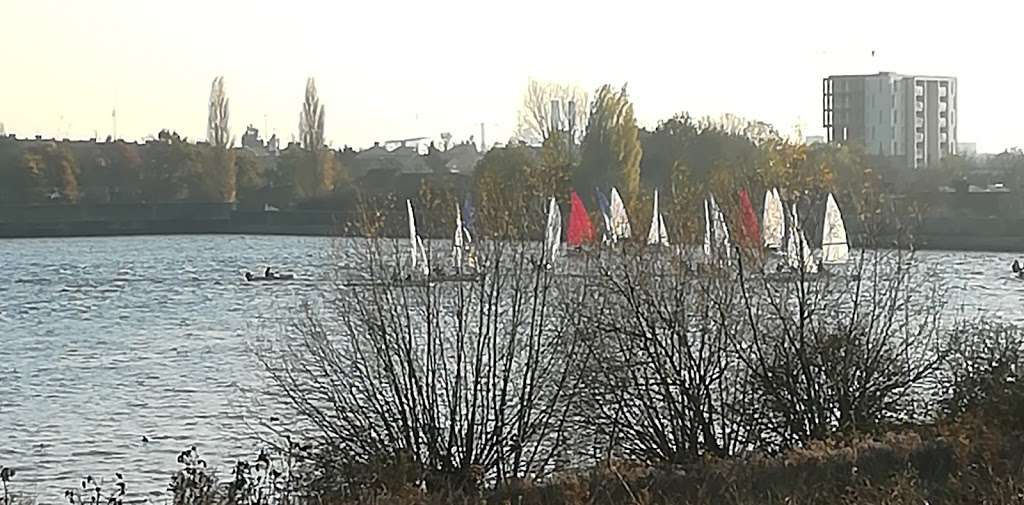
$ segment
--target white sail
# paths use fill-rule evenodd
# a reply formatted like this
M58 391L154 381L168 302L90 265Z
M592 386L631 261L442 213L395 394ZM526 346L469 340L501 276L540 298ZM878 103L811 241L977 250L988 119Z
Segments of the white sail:
M728 228L725 222L724 215L717 203L712 193L708 197L705 201L705 222L704 249L705 255L709 258L727 258L731 256L731 248Z
M453 237L452 260L453 265L457 270L461 270L463 268L464 258L464 233L460 207L457 202L455 205L456 211L456 224Z
M665 217L662 213L658 212L657 217L657 226L658 232L657 239L658 243L666 247L670 247L669 240L669 228L665 224Z
M784 230L784 223L783 208L777 188L766 192L764 206L762 224L764 245L769 248L776 249L781 248L783 244Z
M555 198L553 196L549 202L549 208L545 233L544 249L545 263L549 268L553 265L560 252L561 238L561 214Z
M720 255L725 258L731 257L731 250L729 230L726 224L724 214L712 194L710 199L713 221L712 221L714 233L714 243Z
M410 264L412 270L416 270L419 259L417 240L417 235L414 215L411 201L407 199L407 206L410 250Z
M622 198L616 188L612 187L610 201L611 213L610 223L613 237L613 241L624 240L630 238L631 234L631 228Z
M799 219L796 206L794 202L789 216L790 224L786 229L786 253L787 261L791 269L795 271L803 271L807 273L813 273L817 271L817 265L814 260L812 251L809 245L805 235L799 224Z
M416 237L416 242L419 254L419 258L418 265L420 273L426 276L430 273L428 260L425 248L423 242L419 236Z
M840 210L832 193L829 193L826 206L822 242L822 261L826 264L840 264L848 262L849 253L848 238L844 221Z
M659 207L658 193L655 189L652 215L652 219L647 239L648 245L657 245L668 246L670 245L663 217L660 212Z
M410 201L407 198L407 207L409 227L410 243L411 248L410 253L410 264L413 271L419 271L425 275L429 274L429 266L427 260L425 249L421 240L417 233L413 208Z

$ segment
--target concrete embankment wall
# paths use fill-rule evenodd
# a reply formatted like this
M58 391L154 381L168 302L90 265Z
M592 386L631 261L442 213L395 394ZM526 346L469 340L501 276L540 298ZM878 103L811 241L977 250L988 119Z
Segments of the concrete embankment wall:
M0 238L186 234L345 235L358 235L358 228L354 226L355 216L344 212L297 210L269 212L237 209L233 204L176 203L172 204L85 205L67 206L0 207ZM1009 251L1024 251L1024 218L988 217L934 217L925 219L913 231L914 245L920 249ZM404 221L397 227L397 221L388 226L397 237L405 234ZM856 248L859 234L856 223L849 223L851 240ZM425 227L420 232L429 235L426 224L436 221L425 215L419 215ZM447 237L448 227L434 227L438 237Z
M336 213L312 211L264 212L236 210L232 204L154 204L15 207L0 207L0 238L179 234L272 234L327 235L340 232L344 217Z

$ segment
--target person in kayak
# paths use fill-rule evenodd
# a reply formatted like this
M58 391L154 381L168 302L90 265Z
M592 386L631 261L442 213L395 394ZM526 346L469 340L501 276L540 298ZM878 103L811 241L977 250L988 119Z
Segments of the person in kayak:
M265 278L270 279L274 277L274 275L272 271L270 266L267 266L264 275Z
M1019 260L1015 259L1012 265L1012 272L1017 273L1021 272L1021 266L1019 262Z
M245 276L246 280L250 282L253 280L253 276L251 272L245 272Z

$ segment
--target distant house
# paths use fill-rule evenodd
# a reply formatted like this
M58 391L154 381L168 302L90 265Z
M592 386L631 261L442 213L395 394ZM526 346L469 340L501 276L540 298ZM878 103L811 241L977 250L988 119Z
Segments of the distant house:
M445 160L445 167L448 172L466 175L472 175L475 169L477 162L482 158L482 154L478 150L474 143L463 143L455 146L447 150L440 153Z
M391 175L404 174L422 174L431 172L426 162L419 154L416 148L411 146L402 146L392 150L388 150L379 143L375 143L371 148L361 151L354 156L354 170L360 176L369 175L373 172L384 172Z

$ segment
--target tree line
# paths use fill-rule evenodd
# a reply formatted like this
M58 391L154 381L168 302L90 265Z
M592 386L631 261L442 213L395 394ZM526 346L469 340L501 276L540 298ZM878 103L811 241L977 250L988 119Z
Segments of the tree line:
M87 141L19 140L9 137L0 138L0 203L17 205L99 203L232 202L258 197L284 203L306 200L329 194L346 181L340 159L342 152L328 148L324 142L325 108L320 102L315 81L310 77L300 115L299 136L302 142L285 149L270 162L249 150L237 148L230 134L230 109L224 79L218 76L211 85L206 142L193 142L171 130L161 130L153 139L141 144L108 138L106 143Z
M1002 154L986 166L965 158L949 158L923 172L910 174L889 169L855 145L809 144L785 136L769 123L732 116L697 118L683 111L647 129L638 124L627 88L605 85L591 93L572 85L530 81L524 92L516 135L506 144L487 150L474 169L470 189L480 204L483 225L505 234L509 217L521 215L524 209L540 209L549 196L567 202L569 191L575 188L593 210L595 189L619 188L634 219L646 221L653 189L659 189L671 233L685 239L699 230L699 204L710 191L726 206L734 205L740 188L755 194L775 186L794 199L831 190L863 220L878 215L886 206L885 195L921 185L926 177L954 181L993 168L1017 186L1022 157L1013 151ZM236 147L230 132L230 108L224 80L218 77L211 85L207 141L194 143L170 130L161 131L148 143L20 141L0 137L0 203L17 205L92 202L272 202L278 206L295 206L317 199L333 198L331 206L347 206L354 195L352 151L331 150L325 143L325 107L320 101L314 79L308 79L300 114L297 142L276 156L263 157ZM422 193L449 193L462 199L465 184L424 176ZM409 198L385 180L373 189ZM436 173L437 149L425 157Z
M696 118L684 112L659 122L653 129L639 128L626 87L601 86L592 98L579 89L559 84L530 82L524 95L518 137L520 141L487 152L475 171L474 189L480 200L482 225L494 235L510 233L508 221L532 208L537 215L549 196L567 202L570 190L576 190L592 210L595 206L594 189L606 192L613 186L619 190L634 221L649 222L653 189L659 189L671 234L685 240L699 231L700 203L712 191L725 206L738 205L738 192L746 188L754 194L776 186L795 201L832 191L866 220L882 211L884 180L875 163L857 147L822 144L809 145L786 137L770 124L729 115L716 118ZM589 107L582 114L580 104Z

